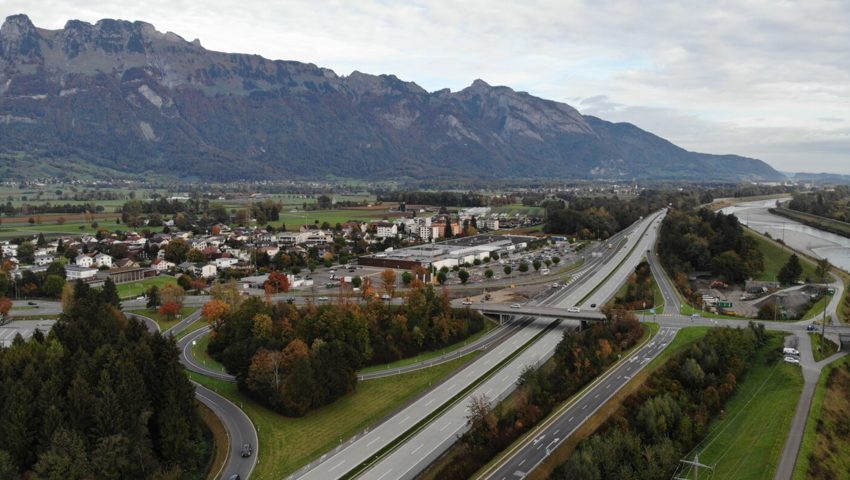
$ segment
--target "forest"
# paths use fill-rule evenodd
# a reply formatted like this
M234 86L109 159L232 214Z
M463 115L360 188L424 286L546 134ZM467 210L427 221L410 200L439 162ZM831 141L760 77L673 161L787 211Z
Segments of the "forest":
M572 194L561 194L554 200L543 201L542 206L546 207L546 224L543 230L547 233L576 235L579 239L605 239L651 213L666 207L687 208L711 201L712 197L709 192L689 192L644 190L637 197L630 199L621 199L615 196L579 197Z
M614 302L618 307L633 311L646 309L654 307L655 291L653 288L653 276L649 265L646 260L642 260L635 268L634 272L627 280L623 291L615 297Z
M118 299L114 291L102 291L77 283L65 313L46 337L37 331L30 342L17 338L10 348L0 348L0 460L0 478L77 479L200 479L205 478L211 442L196 409L194 391L178 361L178 351L173 338L149 333L141 322L125 317L117 308Z
M704 437L711 420L719 415L748 369L749 363L757 351L768 342L763 325L751 324L746 328L732 328L713 329L689 348L673 357L638 390L627 398L619 409L592 435L579 443L568 460L557 467L551 478L576 480L627 479L668 480L675 472L680 460ZM770 361L779 361L778 353Z
M636 344L643 334L643 327L632 312L618 309L608 311L609 322L596 324L591 328L580 332L566 331L551 360L538 369L529 368L524 371L519 381L519 387L512 397L515 401L503 403L492 409L489 404L490 399L477 397L472 398L468 420L470 428L461 438L450 461L440 465L440 470L432 477L444 480L458 480L470 478L479 469L549 414L553 409L594 379L607 367L616 361L621 354Z
M476 312L466 309L452 309L447 294L438 294L431 285L425 287L420 284L409 291L404 306L392 306L376 299L362 305L342 299L336 304L319 306L311 304L301 308L284 302L268 304L257 298L241 300L237 294L226 301L211 302L212 307L205 307L204 315L214 328L207 351L236 376L240 390L264 405L289 416L301 416L311 409L327 404L352 391L356 387L357 371L364 366L386 363L443 347L464 339L485 328L485 318Z
M820 190L815 192L805 193L795 193L791 201L788 202L787 207L794 210L840 221L850 223L850 186L836 186L829 190Z
M677 285L686 297L690 297L690 289L688 285L688 274L697 271L707 271L732 283L742 283L746 279L755 276L764 269L764 258L755 240L744 234L744 229L736 216L703 209L696 211L675 209L670 211L663 221L659 231L658 250L660 258Z

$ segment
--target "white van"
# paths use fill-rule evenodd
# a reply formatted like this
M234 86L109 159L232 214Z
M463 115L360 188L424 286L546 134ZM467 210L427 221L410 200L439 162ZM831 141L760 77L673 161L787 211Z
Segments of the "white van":
M799 351L793 348L787 347L786 346L783 350L783 354L788 355L800 356L799 355Z
M548 268L544 268L540 270L541 275L547 275L551 272L550 271Z

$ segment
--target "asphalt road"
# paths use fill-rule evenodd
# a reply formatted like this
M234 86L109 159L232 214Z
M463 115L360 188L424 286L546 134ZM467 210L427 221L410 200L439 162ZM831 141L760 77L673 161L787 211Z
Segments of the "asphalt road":
M202 362L197 360L193 354L192 349L194 342L206 335L210 332L210 327L206 326L186 335L178 341L177 345L180 351L180 361L186 369L213 378L229 382L236 382L235 376L208 368Z
M653 359L663 352L676 335L679 329L664 327L650 341L601 376L570 403L537 429L537 434L530 436L529 440L513 447L506 460L485 473L479 478L490 479L516 480L523 478L543 462L561 443L568 438L588 419Z
M563 335L563 330L559 328L549 331L499 371L475 388L461 401L454 405L365 472L360 478L376 480L413 478L450 447L468 428L466 421L469 398L485 396L493 405L504 398L516 388L516 383L524 369L542 364L551 357ZM629 228L630 234L625 246L614 253L603 266L590 274L588 279L564 295L557 295L545 304L565 308L575 305L602 283L609 281L611 273L625 267L632 256L642 256L641 252L635 247L640 245L644 233L661 213L642 220L636 227ZM550 323L539 318L534 324L545 324ZM480 370L466 375L482 375Z

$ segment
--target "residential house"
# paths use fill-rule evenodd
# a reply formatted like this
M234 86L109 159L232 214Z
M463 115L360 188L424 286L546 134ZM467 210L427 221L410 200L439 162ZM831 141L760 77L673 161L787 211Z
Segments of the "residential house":
M84 254L80 254L75 259L75 265L85 268L91 268L95 262L91 256Z
M109 255L102 253L97 253L93 258L94 265L95 265L99 268L105 267L107 268L111 268L113 264L113 258Z
M78 264L72 265L66 265L65 268L66 278L68 281L81 280L95 277L98 271L97 269L88 267Z

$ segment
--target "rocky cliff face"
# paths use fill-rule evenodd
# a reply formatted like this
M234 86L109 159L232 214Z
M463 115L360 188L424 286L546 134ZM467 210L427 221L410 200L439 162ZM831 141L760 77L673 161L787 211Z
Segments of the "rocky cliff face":
M20 159L0 173L13 176L29 163L69 159L99 168L135 173L153 172L208 179L322 177L329 175L358 178L513 177L536 178L643 178L656 176L727 180L774 180L782 177L759 160L692 154L631 125L617 125L582 115L570 106L478 81L458 92L443 90L432 93L388 74L378 76L355 72L345 78L312 64L268 60L259 56L208 51L197 40L190 42L173 33L161 33L148 23L105 19L94 24L73 20L57 31L37 29L24 14L7 17L0 35L0 156Z

